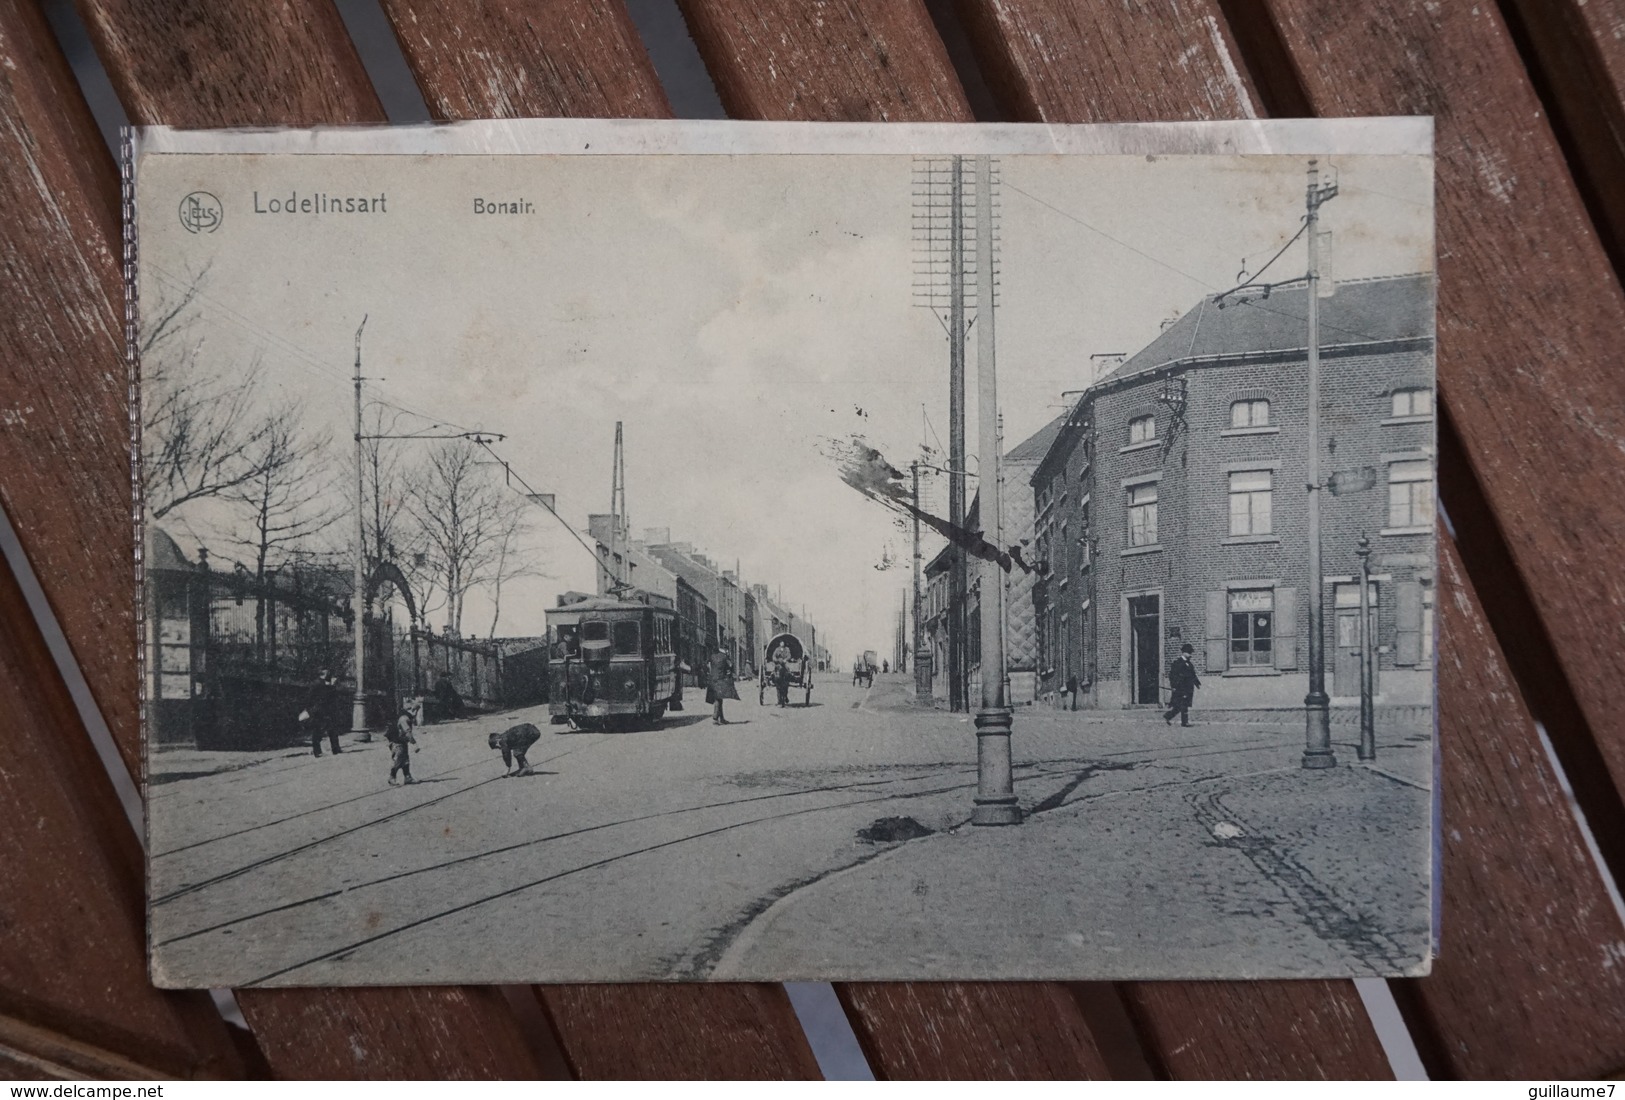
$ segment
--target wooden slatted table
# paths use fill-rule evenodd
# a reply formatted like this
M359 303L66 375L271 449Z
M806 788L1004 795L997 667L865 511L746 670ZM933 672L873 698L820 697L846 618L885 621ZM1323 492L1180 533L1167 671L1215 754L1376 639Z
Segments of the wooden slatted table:
M1625 495L1625 340L1625 212L1617 173L1625 158L1625 0L1489 0L1475 5L1384 0L1143 0L1131 5L1052 0L678 0L727 113L753 119L1115 121L1278 115L1433 114L1438 120L1441 496L1455 529L1441 532L1439 707L1444 776L1444 953L1432 977L1390 984L1425 1066L1433 1077L1586 1077L1625 1072L1625 929L1576 815L1583 814L1606 866L1625 871L1625 719L1612 701L1625 632ZM751 985L244 991L238 998L252 1032L226 1026L205 995L154 991L144 979L140 852L44 639L9 569L0 569L0 929L0 1075L382 1077L817 1077L818 1067L781 986ZM36 0L0 1L0 498L127 766L139 775L117 170ZM836 991L877 1077L1386 1077L1390 1067L1352 982L851 984ZM332 0L223 5L77 0L78 12L132 122L195 126L379 122L385 113ZM434 117L670 117L670 103L621 0L382 0L407 63ZM1573 788L1572 799L1540 738L1538 720Z

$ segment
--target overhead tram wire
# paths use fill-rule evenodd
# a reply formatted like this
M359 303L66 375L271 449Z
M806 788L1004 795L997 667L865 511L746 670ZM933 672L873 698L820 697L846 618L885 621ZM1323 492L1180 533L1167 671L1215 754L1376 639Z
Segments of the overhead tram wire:
M518 482L530 500L539 504L562 525L593 559L598 569L608 575L612 583L618 583L618 578L610 571L609 567L578 531L558 513L556 508L543 502L541 498L545 495L540 493L533 487L504 459L494 450L486 437L480 436L472 440L486 451L496 462L502 466L506 477Z
M1163 260L1093 225L1081 218L1005 180L1002 185L1006 189L1013 191L1133 253L1153 263L1215 292L1222 290L1219 286Z
M151 268L164 280L179 290L192 292L194 297L203 300L244 331L299 361L295 365L347 386L354 382L351 375L287 339L274 333L213 296L193 287L174 273L152 263ZM427 414L399 403L373 395L370 400L419 418L429 423L430 428L444 428L473 433L475 429Z
M1204 286L1215 292L1215 297L1223 297L1251 283L1248 279L1228 289L1224 289L1121 240L1061 208L1006 181L1003 186L1018 193L1097 234L1156 264ZM1307 220L1300 218L1300 228L1257 273L1260 274L1278 259L1303 233L1307 225ZM1330 323L1322 319L1322 327L1369 340L1376 340L1376 336ZM1248 301L1250 306L1283 316L1303 320L1292 314L1263 305L1256 301ZM1387 196L1398 200L1398 196Z

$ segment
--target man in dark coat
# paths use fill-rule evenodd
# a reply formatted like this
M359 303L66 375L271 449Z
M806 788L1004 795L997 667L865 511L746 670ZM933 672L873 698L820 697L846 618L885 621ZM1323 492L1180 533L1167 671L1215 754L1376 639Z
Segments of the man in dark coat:
M338 733L342 703L342 698L336 680L326 668L320 672L317 682L311 687L299 717L302 727L310 733L314 757L323 756L322 741L324 736L328 738L332 753L336 755L341 752Z
M512 768L505 776L535 775L526 758L527 751L540 737L540 730L532 723L521 723L502 731L493 731L487 736L490 748L501 751L505 769Z
M1195 690L1202 685L1192 662L1193 646L1187 643L1181 646L1181 655L1169 666L1169 680L1171 691L1171 705L1164 715L1166 723L1171 725L1172 719L1176 714L1180 716L1183 728L1191 726L1188 711L1193 701Z
M728 723L724 716L723 704L725 699L739 699L735 682L733 662L726 652L718 649L712 656L709 663L707 695L707 700L714 704L713 723L719 725Z

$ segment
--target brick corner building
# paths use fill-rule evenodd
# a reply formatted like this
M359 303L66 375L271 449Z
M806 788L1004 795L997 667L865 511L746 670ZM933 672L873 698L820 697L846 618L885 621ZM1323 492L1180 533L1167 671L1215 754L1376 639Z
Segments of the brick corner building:
M1057 699L1075 679L1078 706L1121 707L1165 704L1168 664L1188 642L1203 680L1197 706L1209 709L1301 708L1308 684L1305 602L1310 598L1307 527L1307 287L1300 281L1263 294L1208 296L1119 368L1092 384L1070 410L1032 476L1035 557L1044 567L1032 590L1039 698ZM1334 707L1356 704L1359 692L1358 539L1370 538L1378 705L1431 705L1435 569L1433 276L1414 274L1344 282L1321 302L1322 545L1326 678Z

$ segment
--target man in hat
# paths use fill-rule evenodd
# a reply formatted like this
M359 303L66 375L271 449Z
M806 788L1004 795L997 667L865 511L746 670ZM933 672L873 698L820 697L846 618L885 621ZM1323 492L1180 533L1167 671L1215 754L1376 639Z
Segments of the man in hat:
M1180 656L1169 666L1169 682L1171 690L1170 708L1164 714L1166 724L1170 725L1175 714L1180 715L1183 728L1191 726L1188 711L1193 701L1195 690L1202 685L1192 662L1193 645L1186 643L1181 646Z

